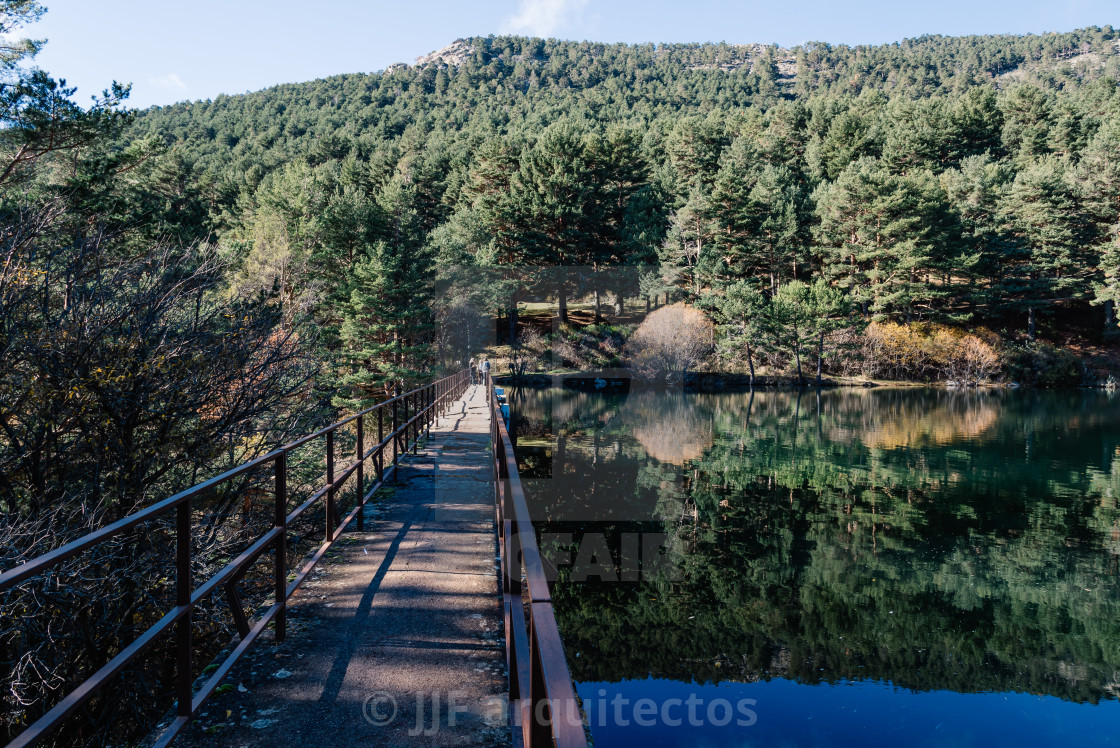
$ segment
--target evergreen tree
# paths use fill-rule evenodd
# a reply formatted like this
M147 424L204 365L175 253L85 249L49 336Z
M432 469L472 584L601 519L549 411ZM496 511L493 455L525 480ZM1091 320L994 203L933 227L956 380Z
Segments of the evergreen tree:
M714 237L718 252L724 265L719 274L725 278L761 278L768 286L772 295L783 278L797 276L799 266L802 262L801 250L805 220L804 197L794 174L788 167L756 162L756 151L745 137L735 141L726 153L713 189L712 209L717 225Z
M595 262L601 216L595 174L595 161L588 149L585 129L571 121L562 121L546 128L533 145L522 153L519 168L511 182L511 196L518 241L527 264L554 269L550 282L559 300L561 322L567 322L567 299L585 286L586 280L581 269Z
M1116 311L1120 298L1120 225L1111 230L1111 240L1104 247L1099 259L1099 267L1102 280L1094 284L1094 297L1091 303L1105 306L1105 335L1114 338L1118 335L1117 328Z
M380 241L354 267L351 298L344 311L340 334L344 348L344 366L347 372L339 378L338 394L333 404L353 410L360 410L393 393L394 389L403 391L429 378L428 366L431 353L430 338L432 327L431 296L432 290L430 258L423 249Z
M386 239L377 242L353 267L349 302L342 312L341 336L345 372L339 379L335 404L355 411L373 404L379 396L389 396L396 389L403 391L430 378L434 272L431 252L422 229L423 217L413 210L414 187L397 178L390 181L380 195L379 206L387 218Z
M705 301L721 330L720 349L725 358L737 359L741 353L746 359L751 387L755 382L755 359L762 339L768 329L766 319L768 300L750 280L740 280L727 286L722 295L706 297Z
M1038 314L1052 311L1057 302L1086 297L1089 291L1085 278L1090 274L1094 261L1087 248L1092 241L1089 231L1091 225L1075 192L1067 180L1067 163L1051 155L1034 162L1016 176L1002 207L1002 212L1015 240L1004 260L998 288L1009 308L1026 313L1027 336L1032 339L1036 336Z
M949 258L952 251L954 227L945 195L936 180L927 172L904 176L893 176L876 161L865 157L846 168L834 183L823 184L815 194L819 224L815 231L822 250L821 263L826 274L837 282L865 314L875 318L926 319L940 313L936 302L948 293ZM943 283L938 287L930 282L939 276Z
M692 189L687 200L670 218L670 227L665 241L660 251L661 273L663 277L678 279L683 282L687 292L694 295L700 295L702 283L714 273L718 274L721 264L714 250L714 237L717 227L713 219L710 197L702 184L697 183Z
M1010 238L1005 230L1000 211L1014 174L1010 166L985 154L963 158L959 168L943 173L942 180L951 208L956 215L962 230L960 252L953 273L963 281L958 297L971 315L979 309L987 311L1000 309L1002 302L998 288L1000 278L1004 270L1003 263L1010 250Z
M1004 114L1004 125L1002 135L1002 146L1022 165L1026 165L1033 159L1048 152L1047 140L1050 123L1050 104L1045 93L1034 85L1020 84L1012 89L1001 101L1001 108Z

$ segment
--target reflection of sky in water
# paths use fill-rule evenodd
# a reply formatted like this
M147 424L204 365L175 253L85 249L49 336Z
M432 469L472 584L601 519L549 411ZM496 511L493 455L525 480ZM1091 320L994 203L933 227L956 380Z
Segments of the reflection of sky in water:
M964 748L1023 748L1027 746L1075 746L1079 748L1120 745L1120 703L1113 701L1080 705L1054 698L1017 693L960 694L949 691L912 692L879 682L844 682L834 685L805 685L782 679L752 683L728 683L704 686L674 681L654 679L616 683L577 683L577 690L588 716L596 748L637 745L646 748L674 748L819 746L874 748L957 746ZM638 713L642 726L635 723L635 704L645 697L660 705ZM664 715L669 724L662 722L661 705L670 704ZM630 724L615 724L617 714ZM687 702L691 696L693 720ZM708 722L709 709L716 724ZM732 716L727 725L716 726ZM749 712L756 717L752 725Z

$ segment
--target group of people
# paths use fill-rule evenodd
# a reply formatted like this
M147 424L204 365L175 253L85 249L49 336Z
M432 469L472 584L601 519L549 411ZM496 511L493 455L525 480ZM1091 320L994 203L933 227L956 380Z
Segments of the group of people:
M483 357L481 362L472 357L469 362L471 380L471 384L483 384L487 375L489 374L491 368L491 364L488 358Z

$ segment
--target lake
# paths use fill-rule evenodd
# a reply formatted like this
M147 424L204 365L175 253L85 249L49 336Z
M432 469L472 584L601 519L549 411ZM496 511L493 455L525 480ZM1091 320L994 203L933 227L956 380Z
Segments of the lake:
M625 395L511 388L509 394L519 465L543 551L554 567L558 625L596 746L993 746L1120 745L1120 396L1096 391L1059 392L878 388L717 394L635 391Z

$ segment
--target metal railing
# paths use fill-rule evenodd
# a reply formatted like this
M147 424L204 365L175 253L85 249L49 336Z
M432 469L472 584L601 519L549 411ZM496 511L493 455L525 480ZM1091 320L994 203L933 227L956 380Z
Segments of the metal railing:
M286 603L355 517L359 531L364 528L363 506L395 471L401 456L416 447L440 413L463 394L469 384L469 372L465 370L386 401L272 451L48 553L0 573L0 593L49 570L59 564L161 514L175 510L176 572L176 606L8 744L8 748L34 745L152 645L160 635L176 627L176 717L154 745L166 747L191 719L233 666L273 621L276 641L285 639ZM230 480L270 465L274 471L274 526L200 586L194 588L191 572L191 504ZM191 619L196 605L223 587L241 640L194 693L193 689ZM325 439L325 485L288 513L287 454L319 437ZM287 537L289 525L319 501L325 501L325 535L322 543L291 581L287 582ZM237 583L267 549L274 549L274 604L252 624L246 616L236 590ZM355 460L335 475L335 433L353 422L356 434ZM335 496L351 477L356 477L356 506L340 521ZM377 422L378 442L368 449L365 445L365 425L375 417ZM365 465L372 459L375 481L366 489ZM392 452L391 463L386 467L386 452Z
M510 716L514 746L554 746L558 748L587 748L588 742L557 625L547 578L519 476L513 447L491 379L487 376L486 389L491 419L491 439L497 520L500 550L500 570L504 604L504 624L510 695Z

